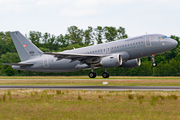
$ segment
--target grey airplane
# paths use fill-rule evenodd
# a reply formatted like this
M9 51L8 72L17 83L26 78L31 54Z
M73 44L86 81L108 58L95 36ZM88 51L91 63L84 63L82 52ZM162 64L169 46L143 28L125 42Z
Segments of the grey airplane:
M132 68L140 66L141 62L140 58L148 56L151 56L152 60L152 64L154 67L157 65L154 60L154 56L159 53L161 53L175 48L178 44L176 40L171 39L164 35L160 34L151 34L120 40L115 41L96 45L80 48L56 53L52 52L43 52L38 48L29 40L18 31L17 31L9 33L10 34L15 45L17 51L22 62L16 63L5 63L5 65L11 65L13 69L18 70L32 71L47 72L65 72L76 71L84 69L90 69L89 78L95 78L96 74L93 69L101 67L105 67L105 71L101 74L103 78L109 78L109 73L107 72L107 68L118 67L128 68Z

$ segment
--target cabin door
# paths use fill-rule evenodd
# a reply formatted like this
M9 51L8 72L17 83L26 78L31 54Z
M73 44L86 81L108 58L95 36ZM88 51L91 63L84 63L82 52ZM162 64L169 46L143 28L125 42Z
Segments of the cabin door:
M145 36L145 46L148 47L152 46L151 41L151 36Z

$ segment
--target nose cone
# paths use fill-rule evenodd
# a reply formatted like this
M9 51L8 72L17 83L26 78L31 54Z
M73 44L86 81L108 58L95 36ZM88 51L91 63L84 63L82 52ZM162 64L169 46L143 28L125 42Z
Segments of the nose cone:
M170 39L171 42L170 43L172 48L175 48L178 44L178 42L176 40L172 39Z

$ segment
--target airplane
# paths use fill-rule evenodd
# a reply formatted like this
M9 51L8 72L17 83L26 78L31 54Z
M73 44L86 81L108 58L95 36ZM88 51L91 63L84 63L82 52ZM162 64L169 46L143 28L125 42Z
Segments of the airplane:
M101 67L105 67L105 71L101 74L103 78L107 78L111 75L107 72L107 68L118 67L128 68L132 68L140 66L141 62L140 58L144 57L151 56L152 62L153 67L157 66L154 60L155 55L163 52L168 51L176 47L178 43L177 41L166 36L161 34L151 34L120 40L100 44L66 51L56 53L52 52L43 52L38 48L29 40L18 31L9 32L15 45L17 51L22 62L16 63L4 63L4 65L11 65L13 69L18 70L30 71L49 72L65 72L76 71L84 69L92 69L89 73L89 78L95 78L96 74L93 69Z

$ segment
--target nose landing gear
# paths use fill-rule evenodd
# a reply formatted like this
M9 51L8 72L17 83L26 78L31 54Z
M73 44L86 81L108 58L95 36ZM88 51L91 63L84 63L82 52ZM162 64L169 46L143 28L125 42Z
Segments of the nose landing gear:
M152 59L152 66L155 67L157 66L157 63L155 63L155 57L154 59L155 55L153 53L151 57Z

